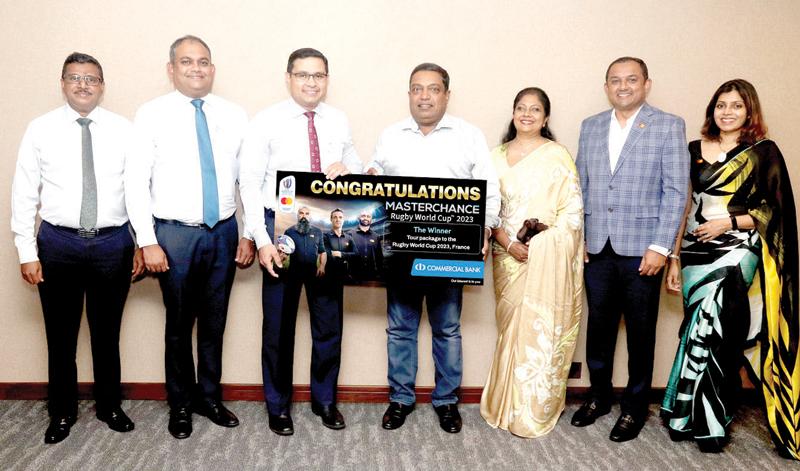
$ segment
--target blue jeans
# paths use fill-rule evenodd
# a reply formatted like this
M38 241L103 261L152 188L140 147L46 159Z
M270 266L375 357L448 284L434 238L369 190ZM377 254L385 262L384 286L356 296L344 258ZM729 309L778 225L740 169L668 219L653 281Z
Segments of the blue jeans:
M429 320L432 331L432 350L435 367L435 387L432 393L432 402L434 406L457 403L458 399L456 393L461 383L462 375L462 359L460 321L462 302L462 286L437 283L410 283L391 282L387 284L388 324L388 380L390 388L390 401L408 405L415 404L415 382L418 364L417 336L421 315L423 298L425 298Z

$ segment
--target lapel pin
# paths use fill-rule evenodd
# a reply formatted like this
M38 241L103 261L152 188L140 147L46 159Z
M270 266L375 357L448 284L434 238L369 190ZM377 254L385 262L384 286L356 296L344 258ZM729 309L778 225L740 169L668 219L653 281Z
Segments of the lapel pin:
M644 129L646 127L645 123L639 123L638 127L641 129Z

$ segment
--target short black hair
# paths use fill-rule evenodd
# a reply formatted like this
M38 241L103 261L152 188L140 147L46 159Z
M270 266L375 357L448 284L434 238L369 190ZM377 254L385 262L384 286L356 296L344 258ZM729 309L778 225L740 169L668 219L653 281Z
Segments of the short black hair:
M176 59L176 51L177 47L181 44L186 41L198 42L207 50L209 54L209 58L211 57L211 53L210 48L205 41L198 37L193 35L185 35L175 40L171 45L169 51L169 57L170 63L174 64Z
M324 54L318 50L313 48L300 48L291 53L288 59L286 72L291 73L293 69L293 65L295 61L299 59L312 58L318 58L322 60L324 64L326 75L329 71L328 66L328 61Z
M335 209L331 211L330 215L332 218L333 214L334 214L338 212L343 214L344 217L344 212L343 210L339 208L335 208Z
M634 62L638 64L641 68L644 80L648 80L649 76L648 72L648 68L645 62L641 59L636 57L628 56L624 56L616 59L610 63L607 69L605 76L605 81L607 81L610 70L613 65L626 62Z
M100 77L99 77L102 83L104 80L102 67L98 60L92 56L88 54L77 52L73 52L66 58L62 67L62 72L61 76L63 79L66 73L66 69L69 64L77 63L82 64L86 64L86 63L95 65L98 69Z
M445 90L445 91L449 90L450 77L447 71L442 67L437 64L433 63L426 62L420 64L413 69L409 77L409 84L411 83L411 79L413 75L420 71L430 71L435 72L440 74L442 78Z

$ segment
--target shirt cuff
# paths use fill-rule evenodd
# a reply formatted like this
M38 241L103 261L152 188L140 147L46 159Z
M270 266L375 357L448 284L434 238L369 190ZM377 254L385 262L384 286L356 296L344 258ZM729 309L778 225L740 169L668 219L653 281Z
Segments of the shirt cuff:
M648 249L656 252L666 257L672 252L668 249L663 247L655 244L651 244L648 248Z
M257 230L252 232L253 240L255 241L257 249L259 249L269 244L273 243L266 230Z
M27 247L19 249L18 252L20 263L21 264L39 261L36 245L32 247Z

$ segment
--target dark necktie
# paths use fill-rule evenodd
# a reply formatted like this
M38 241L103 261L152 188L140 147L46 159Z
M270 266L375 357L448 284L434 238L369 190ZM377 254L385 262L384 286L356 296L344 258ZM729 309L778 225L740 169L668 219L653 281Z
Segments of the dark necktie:
M219 220L219 203L216 173L213 154L206 117L202 109L204 102L202 99L194 99L191 103L196 108L195 117L196 130L201 168L203 199L203 222L209 227L213 227Z
M309 111L303 114L308 118L308 133L309 139L310 161L311 172L321 172L320 153L318 138L314 123L314 118L315 112Z
M95 228L97 221L97 187L93 161L93 156L92 139L89 125L93 120L86 118L78 118L77 121L82 129L82 196L80 217L79 222L82 229L90 230Z

